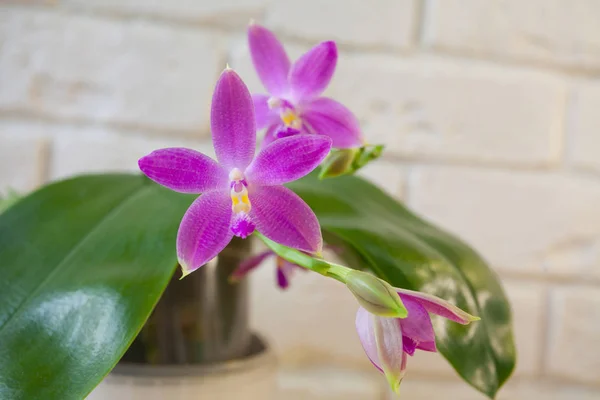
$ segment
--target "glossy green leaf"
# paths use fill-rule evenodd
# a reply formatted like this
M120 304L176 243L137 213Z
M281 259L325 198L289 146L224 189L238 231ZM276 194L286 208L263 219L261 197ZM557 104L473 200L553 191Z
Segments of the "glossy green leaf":
M0 194L0 213L1 213L7 209L12 205L18 201L20 197L15 191L9 189L7 193L4 195Z
M0 216L0 372L0 399L81 399L96 386L117 362L144 323L165 287L176 265L175 238L180 219L194 197L171 192L139 176L127 175L84 176L50 185L21 200ZM369 268L394 285L428 292L449 300L483 320L466 327L436 319L439 348L466 381L492 397L512 372L515 358L508 304L497 279L477 254L459 240L423 221L373 186L359 178L350 176L322 181L314 174L290 186L313 207L330 242L339 241L350 250L348 259L355 268Z
M288 185L308 203L318 216L325 235L333 235L361 256L352 263L355 268L368 268L394 286L427 292L447 300L473 315L481 317L481 321L464 326L439 318L434 319L438 349L466 381L480 391L493 398L514 369L516 355L513 340L510 306L497 277L477 253L459 239L424 221L367 181L354 176L348 176L322 181L318 180L315 174Z
M122 175L80 177L50 185L26 197L0 215L0 399L28 399L82 399L93 389L118 361L146 320L176 267L175 238L180 219L194 197L169 192L141 176Z

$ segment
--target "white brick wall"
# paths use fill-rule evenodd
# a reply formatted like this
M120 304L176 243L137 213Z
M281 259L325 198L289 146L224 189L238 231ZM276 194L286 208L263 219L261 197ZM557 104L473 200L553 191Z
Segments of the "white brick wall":
M597 319L600 302L600 288L584 288L573 286L553 289L551 296L551 309L553 313L550 323L551 329L547 346L548 357L545 369L553 376L564 377L593 384L600 382L600 325Z
M342 44L377 47L375 48L405 49L412 46L416 35L417 21L415 20L418 4L418 0L375 0L370 3L374 6L366 7L363 0L279 0L273 2L267 13L266 22L275 29L285 34L317 41L328 40L335 40Z
M578 167L600 171L600 113L598 113L598 104L600 104L600 81L588 80L580 82L575 86L569 112L572 123L570 127L569 137L570 141L567 148L567 153L572 164Z
M0 110L15 110L56 118L100 121L140 127L152 130L183 131L191 134L207 133L210 98L215 79L224 65L224 54L219 50L220 40L215 34L200 30L158 25L142 21L125 21L33 11L10 10L0 13L0 39L3 43L0 53L0 88Z
M491 1L469 0L430 0L424 38L427 45L432 47L452 50L475 55L506 59L532 61L542 64L597 70L600 66L600 26L598 22L600 15L600 2L593 0L511 0Z
M335 79L328 93L333 97L343 99L361 120L368 140L385 142L390 152L408 157L463 162L523 165L543 165L557 163L561 149L566 95L565 82L555 76L535 71L512 69L481 62L467 62L428 56L419 56L408 59L385 56L361 55L342 57Z
M574 175L561 172L521 172L465 167L420 167L415 167L409 180L410 203L418 212L451 229L469 241L486 256L493 265L499 269L545 277L553 275L584 278L598 276L600 228L600 213L596 211L596 205L600 200L600 182L592 177Z
M4 1L0 15L0 192L8 187L27 192L45 181L88 171L135 171L137 158L157 147L188 146L212 153L208 132L209 101L216 78L227 61L238 70L253 91L263 91L249 60L244 31L250 18L264 22L282 36L293 59L321 40L334 39L341 43L338 70L327 94L345 102L358 116L368 141L388 145L384 159L360 172L391 194L408 202L413 209L471 242L500 273L513 306L519 360L515 375L498 399L590 400L600 398L600 321L596 318L600 300L600 110L600 3L595 0L370 0L219 0L98 0L20 1ZM385 380L373 371L354 333L355 301L338 283L300 272L287 293L275 289L273 265L265 265L252 276L252 325L268 337L281 358L280 399L386 399ZM401 388L402 396L413 400L439 398L483 399L463 383L439 354L419 353L410 360L408 376Z
M233 26L247 23L250 18L257 18L264 12L265 6L272 0L229 0L209 1L187 0L172 0L168 1L160 0L60 0L65 7L74 10L97 11L123 16L137 16L141 15L164 19L173 19L183 22L200 22L208 24L218 23Z

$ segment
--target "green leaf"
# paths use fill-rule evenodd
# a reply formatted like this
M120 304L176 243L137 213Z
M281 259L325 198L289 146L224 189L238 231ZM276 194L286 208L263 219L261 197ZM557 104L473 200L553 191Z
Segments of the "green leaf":
M0 215L0 344L0 399L82 399L96 386L118 361L143 325L176 268L175 239L180 219L194 197L169 192L139 175L106 175L81 177L50 185L26 197Z
M82 399L94 388L118 361L143 325L168 282L176 266L175 239L180 219L195 197L168 191L140 176L126 175L83 176L47 186L17 202L0 216L0 344L0 399ZM313 175L289 185L308 202L317 214L328 242L348 247L348 261L357 269L368 268L395 286L428 292L448 300L483 319L466 327L439 319L435 321L439 349L465 380L492 398L514 368L515 356L508 304L496 277L476 253L459 240L425 222L370 184L359 178L350 176L320 181Z
M493 398L513 371L516 358L512 331L510 306L497 277L477 253L460 240L416 216L399 203L365 180L354 176L346 176L322 181L314 174L288 185L310 205L317 215L325 235L334 235L362 257L354 258L352 266L358 269L368 268L394 286L427 292L447 300L471 314L482 318L466 327L441 318L434 319L439 352L448 360L463 379L480 391Z
M2 196L0 193L0 214L3 212L15 203L20 199L20 196L14 191L9 189L6 195Z

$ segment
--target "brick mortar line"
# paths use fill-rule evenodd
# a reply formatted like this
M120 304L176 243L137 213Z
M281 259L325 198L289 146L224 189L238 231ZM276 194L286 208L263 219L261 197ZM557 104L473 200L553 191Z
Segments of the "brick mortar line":
M538 71L553 72L562 75L573 77L580 77L597 78L600 74L600 64L596 67L587 67L568 65L558 63L554 64L549 62L539 61L528 59L521 57L500 56L491 54L479 54L475 52L458 48L435 45L421 47L425 53L449 57L463 60L486 61L497 65L510 66L516 68L524 68L533 69Z
M132 124L81 118L63 118L46 114L13 109L14 110L0 110L0 122L11 122L27 124L39 124L57 127L64 126L104 129L126 138L153 139L163 139L168 138L201 141L210 139L210 129L196 131L174 130ZM591 167L551 165L537 165L511 164L499 162L489 162L473 159L452 159L428 156L410 156L387 152L381 160L393 164L398 167L408 168L405 175L407 179L403 188L404 193L410 193L410 179L420 167L450 167L476 168L489 172L514 172L547 174L564 173L570 176L591 179L600 179L600 172ZM410 194L406 198L410 199Z
M531 384L543 386L559 387L570 386L579 388L594 389L600 389L600 382L596 383L585 382L561 376L554 376L550 374L544 374L541 370L539 375L533 375L529 374L525 375L511 376L504 386L518 384ZM444 383L453 383L469 385L457 375L448 374L447 372L426 372L422 370L411 370L409 364L406 379L417 381L426 381L431 382L432 379ZM373 371L368 368L348 368L346 364L331 363L331 364L315 362L309 362L300 366L294 365L292 369L286 370L289 373L293 373L294 369L305 370L309 370L315 367L325 367L342 371L345 370L350 370L354 373L368 377L373 375ZM287 368L284 364L283 368Z
M490 162L485 162L466 160L439 159L395 157L384 156L381 160L393 163L396 166L409 169L407 172L407 178L417 173L419 168L442 167L449 167L477 169L481 171L490 172L507 172L524 173L544 175L561 174L565 174L572 178L578 178L595 180L600 178L600 172L593 167L568 166L557 165L546 167L531 165L514 165Z
M554 73L560 76L583 78L597 78L600 74L600 67L580 67L546 63L539 61L482 54L478 54L457 48L421 45L400 48L391 46L371 46L338 42L339 48L351 54L398 56L415 55L431 55L450 60L475 61L484 61L494 65L516 69L530 70ZM215 16L195 19L171 17L166 17L155 15L110 11L98 9L67 8L53 6L35 5L3 4L4 9L11 9L27 11L36 10L60 15L86 16L100 20L130 22L135 21L142 21L175 28L184 28L202 31L209 33L221 33L226 35L241 34L245 31L246 25L234 27L232 23L218 22L213 19L224 18L228 16ZM293 44L300 45L315 45L315 40L304 38L300 36L275 30L280 38ZM268 8L263 6L263 15ZM236 14L226 14L233 17Z
M546 287L544 290L544 308L542 312L542 329L541 342L540 344L541 350L538 355L538 359L536 361L536 368L544 377L546 374L546 367L549 356L551 342L551 335L556 331L552 330L553 325L552 323L555 317L552 308L552 291L550 287Z
M53 148L53 142L51 138L43 137L40 142L37 149L38 157L37 156L38 162L36 174L36 186L41 186L50 180L50 171L52 158L54 153Z
M551 172L564 171L558 163L542 164L526 164L517 162L513 164L507 163L500 161L487 161L479 159L466 157L462 158L445 158L441 156L421 155L412 155L397 153L393 153L390 151L386 151L381 159L385 161L392 162L399 165L408 165L416 167L443 166L468 167L474 167L497 170L523 172Z
M551 275L542 273L538 274L533 272L529 273L516 272L499 269L498 267L492 266L491 268L499 275L502 281L506 280L515 281L526 283L546 284L555 287L559 287L580 286L585 287L600 288L600 278L592 276L568 276L557 274Z
M209 127L199 128L196 131L164 128L140 125L135 123L96 120L92 118L78 117L62 117L45 113L36 112L20 109L0 109L0 120L15 120L19 122L46 124L55 126L68 125L77 127L80 126L94 128L102 128L115 131L126 131L139 132L144 136L150 138L164 138L169 137L183 139L203 139L211 137Z
M574 380L558 376L553 376L543 375L538 378L529 376L516 376L510 377L500 390L501 393L503 391L506 385L519 384L532 384L541 386L561 388L559 387L571 386L576 388L593 389L600 389L600 383L589 383ZM458 376L453 376L442 373L430 373L418 371L411 372L409 365L406 379L417 378L412 380L427 382L431 383L431 379L445 383L455 383L468 385L466 382L457 380Z
M118 132L128 131L135 133L139 133L141 137L154 138L171 138L195 140L202 140L210 138L210 129L207 127L193 131L154 127L141 125L134 123L96 120L91 118L79 117L63 117L20 109L0 109L0 121L14 121L18 123L32 123L47 124L53 126L67 126L95 128L101 128ZM456 159L425 155L411 155L388 151L387 150L381 160L385 162L389 162L402 167L445 167L449 166L460 167L475 167L487 170L549 173L564 172L578 176L593 178L600 176L592 167L588 168L577 166L562 166L556 163L531 165L519 163L510 164L499 161L486 161L467 157L460 159ZM124 135L130 137L133 135Z

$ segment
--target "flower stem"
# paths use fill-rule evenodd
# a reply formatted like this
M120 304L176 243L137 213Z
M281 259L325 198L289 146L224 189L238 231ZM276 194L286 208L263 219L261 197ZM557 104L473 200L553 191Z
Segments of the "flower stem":
M269 239L257 231L253 234L256 235L275 253L280 257L290 262L323 275L337 280L343 283L346 283L346 278L351 269L347 267L324 260L319 258L315 258L299 251L279 244Z

